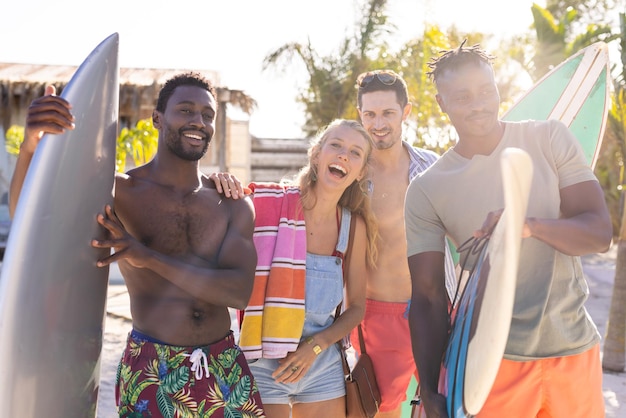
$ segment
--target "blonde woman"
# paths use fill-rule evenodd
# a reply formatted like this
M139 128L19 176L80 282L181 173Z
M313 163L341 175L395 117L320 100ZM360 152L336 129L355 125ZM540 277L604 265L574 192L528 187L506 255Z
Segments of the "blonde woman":
M321 131L309 149L309 161L292 184L261 183L251 184L256 215L254 240L258 256L254 291L243 316L240 343L255 377L268 418L345 417L345 387L340 348L338 344L362 319L365 311L365 291L368 269L375 266L377 229L367 194L367 171L373 144L369 135L358 122L340 119L334 121ZM355 227L344 292L343 264L352 217L356 218ZM344 300L344 310L335 318L336 307Z

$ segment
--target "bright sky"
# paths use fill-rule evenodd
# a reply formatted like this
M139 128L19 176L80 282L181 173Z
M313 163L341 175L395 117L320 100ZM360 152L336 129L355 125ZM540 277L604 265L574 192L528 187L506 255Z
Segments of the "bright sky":
M295 99L298 89L306 85L306 71L298 64L287 74L261 70L263 58L270 52L289 42L306 43L309 38L317 52L323 55L331 54L347 34L352 34L358 14L354 0L322 0L310 1L288 0L113 0L98 3L83 0L8 0L3 6L3 18L0 27L0 62L79 65L99 43L114 32L120 33L119 67L166 68L190 68L219 71L222 86L243 91L258 101L259 107L250 118L251 134L261 137L301 137L302 111ZM435 23L445 27L453 23L462 30L472 30L503 35L518 34L528 29L532 22L531 0L388 0L390 20L399 28L394 40L400 43L421 36L424 22ZM545 1L537 0L538 4L545 5Z

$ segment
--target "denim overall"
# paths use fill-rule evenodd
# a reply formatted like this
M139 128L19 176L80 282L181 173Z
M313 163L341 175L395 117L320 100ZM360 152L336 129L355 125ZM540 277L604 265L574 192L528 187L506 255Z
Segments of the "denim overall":
M322 401L337 398L345 395L345 384L340 350L337 344L333 344L318 355L310 370L299 382L288 384L275 382L271 375L278 365L278 359L260 359L249 364L258 384L263 403L272 404L279 404ZM312 254L307 252L306 263L305 318L301 341L333 324L336 307L343 300L343 263L341 257L334 255L329 256ZM345 253L348 245L351 213L343 207L336 252Z

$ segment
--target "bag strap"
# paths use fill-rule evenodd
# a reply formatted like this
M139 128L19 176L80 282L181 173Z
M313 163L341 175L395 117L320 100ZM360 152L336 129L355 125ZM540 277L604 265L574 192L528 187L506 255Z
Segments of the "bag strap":
M352 216L350 225L349 240L348 245L344 259L345 264L344 271L344 286L345 284L345 280L348 276L347 272L348 272L349 261L351 252L356 222L354 216ZM362 331L360 322L357 328L358 328L358 332L360 349L361 353L366 353L365 344Z
M351 214L348 243L346 251L343 258L343 264L344 262L343 271L343 283L345 288L346 280L347 275L348 277L349 268L349 264L352 248L356 222L354 214ZM337 306L335 314L335 319L340 315L343 302L343 298L342 300Z
M361 353L365 355L366 351L365 343L362 331L361 325L359 322L358 328L357 326L358 332L359 341L360 349Z
M344 268L343 275L344 287L347 276L348 278L350 256L352 248L356 222L354 214L351 215L348 245L344 257ZM346 356L345 350L340 342L339 344L342 352L342 360L344 372L345 375L349 375L350 371ZM365 344L362 332L361 326L359 323L358 328L359 341L361 353L365 353ZM340 315L341 309L343 303L343 299L336 308L335 319Z

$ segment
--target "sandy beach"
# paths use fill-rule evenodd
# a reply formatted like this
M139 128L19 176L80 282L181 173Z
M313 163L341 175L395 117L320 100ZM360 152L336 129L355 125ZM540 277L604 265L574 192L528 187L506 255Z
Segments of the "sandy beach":
M114 385L118 360L124 348L126 336L131 326L127 292L118 269L114 265L111 270L107 308L107 314L101 362L101 374L98 405L97 418L112 418L117 417L114 399ZM584 269L590 289L590 296L587 302L587 309L596 324L601 335L605 335L614 277L616 246L614 245L608 253L587 256L583 257ZM603 376L603 390L606 408L606 417L615 418L626 418L626 373L613 373L605 372ZM581 380L581 391L584 384Z

